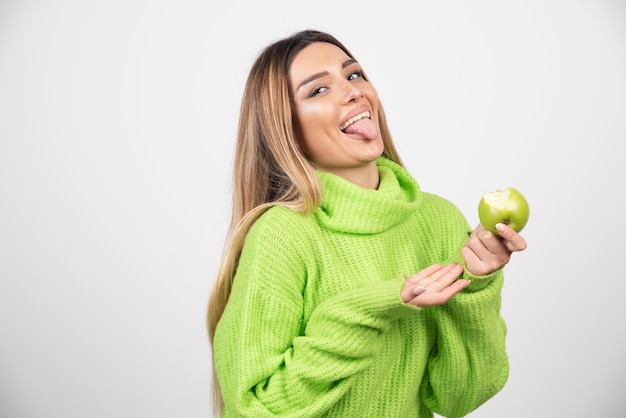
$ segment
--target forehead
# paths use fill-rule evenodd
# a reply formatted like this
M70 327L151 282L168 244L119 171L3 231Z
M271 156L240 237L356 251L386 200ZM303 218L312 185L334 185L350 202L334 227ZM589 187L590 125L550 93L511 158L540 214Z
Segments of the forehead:
M342 49L333 44L324 42L316 42L309 45L297 53L291 64L290 71L290 75L293 82L297 83L301 80L313 74L326 71L330 71L336 67L340 68L343 63L350 58Z

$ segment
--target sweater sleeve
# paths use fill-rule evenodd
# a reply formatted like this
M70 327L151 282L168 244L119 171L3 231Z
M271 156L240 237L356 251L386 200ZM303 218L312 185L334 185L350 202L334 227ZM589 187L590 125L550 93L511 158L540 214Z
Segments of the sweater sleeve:
M472 280L470 285L442 306L433 307L429 312L437 325L437 345L430 357L421 390L423 400L428 407L439 414L448 417L462 417L478 407L502 389L508 377L508 359L505 347L506 326L500 314L503 273L501 269L487 276L474 276L466 268L462 277ZM464 241L470 228L463 216L454 208L452 228L457 229L448 236L453 237L444 258L457 251L459 243Z
M381 336L396 318L415 312L416 308L404 304L399 296L403 281L374 281L326 299L315 308L307 323L303 325L303 293L307 278L305 257L309 250L282 226L262 217L250 231L243 250L227 307L218 325L214 341L214 359L225 403L225 416L262 417L268 416L305 417L319 416L329 409L347 392L355 375L370 365L377 353L382 349Z
M426 405L434 411L446 417L462 417L478 407L498 392L504 385L508 377L508 361L505 349L506 326L499 313L500 305L500 292L502 285L502 273L498 272L490 277L474 278L470 285L444 305L432 309L438 329L437 345L428 362L427 371L422 387L422 397ZM482 286L481 290L472 290L471 286L480 281Z

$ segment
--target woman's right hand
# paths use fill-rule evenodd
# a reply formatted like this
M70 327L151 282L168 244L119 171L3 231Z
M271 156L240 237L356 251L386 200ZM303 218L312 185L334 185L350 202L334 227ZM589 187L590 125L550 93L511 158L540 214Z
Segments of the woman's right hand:
M470 283L470 281L465 279L457 279L463 272L464 268L462 264L452 263L444 266L437 264L430 266L407 278L401 296L404 302L420 307L424 307L440 305L445 303Z

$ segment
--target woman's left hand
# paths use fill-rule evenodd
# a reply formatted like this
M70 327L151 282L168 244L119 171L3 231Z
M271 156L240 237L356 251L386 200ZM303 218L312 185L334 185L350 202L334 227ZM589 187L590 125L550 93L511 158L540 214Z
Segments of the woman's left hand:
M478 225L471 234L463 246L461 253L467 268L471 273L477 276L481 276L489 274L497 270L509 262L513 252L517 252L525 250L527 246L526 240L511 228L503 224L497 225L501 238L486 229L481 225Z

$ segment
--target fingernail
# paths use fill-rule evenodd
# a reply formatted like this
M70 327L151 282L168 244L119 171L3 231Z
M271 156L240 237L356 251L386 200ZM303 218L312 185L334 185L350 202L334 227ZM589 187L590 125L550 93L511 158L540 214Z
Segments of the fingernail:
M414 296L417 296L425 292L426 290L426 288L425 287L420 285L414 288L413 287L413 292Z
M500 223L498 223L495 225L496 229L500 232L503 232L505 229L504 224Z

